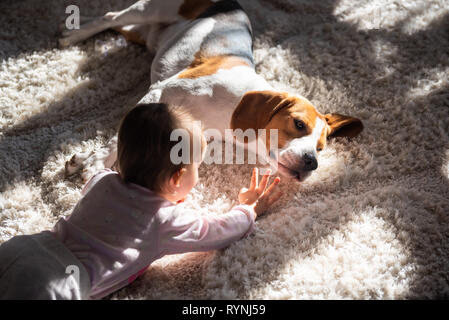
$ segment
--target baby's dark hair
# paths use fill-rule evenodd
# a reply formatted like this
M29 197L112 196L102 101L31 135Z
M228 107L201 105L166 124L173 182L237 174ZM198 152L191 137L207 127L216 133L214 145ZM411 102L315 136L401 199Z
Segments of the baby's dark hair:
M179 141L170 141L171 133L176 129L186 129L190 136L190 147L194 139L201 139L195 143L200 143L203 152L206 143L202 140L202 131L200 127L199 134L195 134L198 130L192 130L195 119L181 107L168 105L163 103L149 103L147 104L139 104L127 113L121 122L118 135L118 148L117 169L124 182L137 184L157 192L164 191L166 183L174 173L187 165L184 163L174 164L170 157L171 150Z

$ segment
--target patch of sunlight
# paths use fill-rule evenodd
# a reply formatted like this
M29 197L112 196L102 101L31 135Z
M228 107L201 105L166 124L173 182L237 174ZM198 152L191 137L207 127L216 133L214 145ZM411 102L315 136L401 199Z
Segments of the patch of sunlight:
M298 248L297 253L279 270L278 277L250 294L255 297L269 297L273 299L393 299L402 297L408 292L413 276L414 265L409 250L404 246L403 239L409 236L402 231L399 238L397 229L384 218L390 214L387 210L378 208L368 208L360 212L354 213L352 220L336 229L316 243L313 249L308 252L304 252Z
M40 52L23 53L15 57L0 62L0 78L1 98L0 111L3 115L0 119L0 125L4 130L25 121L31 117L41 113L47 109L49 105L63 98L68 92L82 85L85 85L88 79L82 78L78 75L79 66L87 61L87 53L77 47L73 47L65 50L51 50Z
M422 69L422 76L414 78L414 84L410 88L409 92L407 93L406 98L410 100L412 99L423 98L427 97L431 93L441 89L448 81L449 67L442 68L442 66L438 66L434 68L430 68Z
M444 176L449 180L449 149L447 149L445 153L445 159L443 159L443 163L442 170Z
M449 7L442 1L435 0L435 1L420 0L414 1L400 0L396 1L384 0L373 2L368 0L364 1L359 1L355 6L353 1L347 0L341 0L334 10L334 14L339 21L346 22L353 24L360 30L383 29L391 29L400 26L402 32L408 34L412 34L418 31L424 30L436 20L449 12Z

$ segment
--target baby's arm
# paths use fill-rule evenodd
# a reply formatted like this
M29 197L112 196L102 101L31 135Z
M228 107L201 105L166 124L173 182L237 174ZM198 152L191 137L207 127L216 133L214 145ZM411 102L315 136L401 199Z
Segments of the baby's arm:
M255 214L253 206L245 205L238 205L225 214L217 215L198 216L184 212L180 212L179 208L173 207L162 209L158 212L160 222L159 229L159 249L165 254L171 254L198 251L206 251L220 249L225 247L251 233L254 227Z
M158 217L160 222L159 229L159 248L165 254L169 254L193 251L205 251L223 248L247 235L251 233L254 227L254 222L257 216L264 214L273 203L279 199L282 193L276 190L281 179L276 178L272 184L267 188L270 172L265 173L259 185L258 180L258 169L256 168L253 172L249 189L243 188L239 194L239 201L241 204L235 207L227 214L219 215L210 215L201 217L181 212L177 212L179 207L169 207L161 209L158 213Z

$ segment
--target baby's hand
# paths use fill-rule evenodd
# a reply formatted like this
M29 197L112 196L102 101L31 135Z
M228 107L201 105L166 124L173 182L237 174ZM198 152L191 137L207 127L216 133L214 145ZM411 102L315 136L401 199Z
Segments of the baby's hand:
M280 181L280 177L276 177L272 184L266 189L271 172L269 169L262 178L260 184L258 184L258 169L254 168L251 180L249 189L245 188L241 189L238 197L240 204L244 204L253 205L257 216L261 215L276 201L281 197L282 193L279 191L275 193L274 192Z

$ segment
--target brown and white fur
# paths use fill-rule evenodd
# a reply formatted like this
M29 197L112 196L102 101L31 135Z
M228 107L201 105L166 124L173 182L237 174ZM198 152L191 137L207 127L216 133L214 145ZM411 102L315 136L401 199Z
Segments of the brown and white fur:
M59 41L61 46L68 46L84 40L106 29L113 29L123 34L127 40L143 44L155 55L151 69L151 87L141 102L163 102L186 107L197 119L201 120L205 129L215 128L222 132L226 129L277 129L279 151L275 160L281 174L303 181L318 166L317 153L325 147L327 138L331 136L356 136L363 128L361 121L355 118L336 114L322 114L304 97L275 90L266 80L255 72L252 50L252 31L249 18L236 1L184 0L140 0L125 10L117 12L110 12L99 18L85 18L80 30L66 30ZM85 165L95 166L94 162L110 166L115 162L116 137L109 144L107 153L73 157L66 165L66 170L69 175ZM82 178L87 179L91 172L85 170Z

